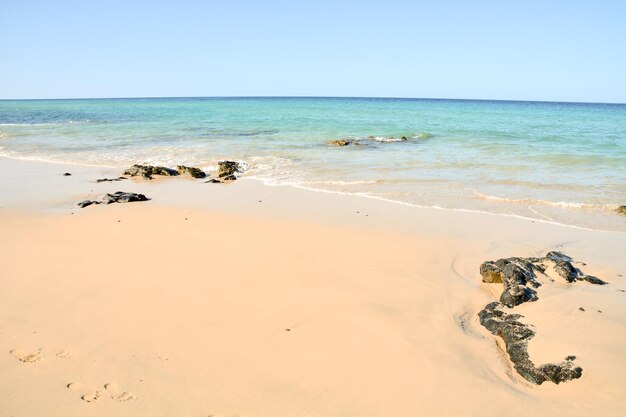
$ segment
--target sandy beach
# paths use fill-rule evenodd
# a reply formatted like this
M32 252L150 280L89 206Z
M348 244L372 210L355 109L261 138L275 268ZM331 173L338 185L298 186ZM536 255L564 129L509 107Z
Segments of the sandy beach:
M182 177L95 183L95 179L120 175L121 170L0 159L0 231L0 368L0 416L360 416L621 416L626 408L626 283L625 234L568 227L507 216L447 210L422 209L366 198L308 191L286 186L271 187L245 177L229 184L210 184ZM537 332L527 349L535 364L558 362L572 354L583 371L581 378L559 384L530 384L514 370L501 340L479 324L477 313L501 294L503 284L484 284L478 269L482 262L505 257L541 257L554 249L571 256L583 271L609 282L602 286L545 279L537 300L514 307ZM75 208L74 203L118 190L145 193L151 201Z

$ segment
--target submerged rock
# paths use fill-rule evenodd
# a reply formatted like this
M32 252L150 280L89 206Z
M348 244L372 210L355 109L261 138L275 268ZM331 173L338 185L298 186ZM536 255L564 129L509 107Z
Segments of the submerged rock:
M85 200L78 203L76 205L81 208L87 207L91 205L97 204L101 204L124 203L133 202L148 201L149 199L145 195L136 193L124 192L119 191L112 194L108 193L103 196L100 201L94 200Z
M510 314L503 311L503 305L498 302L491 302L478 315L481 324L493 334L502 338L505 344L507 353L517 372L528 381L539 385L546 381L550 381L558 384L565 381L580 378L582 374L582 368L574 365L575 356L571 355L567 356L565 360L557 364L550 363L537 366L532 362L528 353L528 343L536 334L528 324L519 321L524 317L518 314Z
M409 138L405 136L400 137L400 138L392 136L379 136L373 137L371 136L367 139L371 139L377 142L385 143L389 143L402 142L408 141Z
M180 175L184 175L186 174L194 178L204 178L206 177L206 173L202 170L198 168L194 167L188 167L183 165L179 165L178 167L177 165L177 170Z
M403 135L399 137L393 136L378 136L370 135L365 137L351 138L329 140L327 144L332 146L341 147L351 145L363 145L361 146L380 144L403 142L413 141L414 142L418 140L432 137L433 135L426 133L416 133L418 134L407 135Z
M335 140L331 140L327 142L328 145L340 147L347 146L352 144L355 143L353 140L339 139Z
M132 177L137 176L141 176L145 179L153 179L153 175L170 176L175 176L179 173L175 170L170 168L158 166L145 165L141 165L135 164L128 169L123 172L123 175L127 175Z
M626 205L622 205L616 209L616 212L619 214L626 215Z
M218 177L227 180L236 180L237 178L235 174L243 172L244 168L239 162L231 161L218 161Z

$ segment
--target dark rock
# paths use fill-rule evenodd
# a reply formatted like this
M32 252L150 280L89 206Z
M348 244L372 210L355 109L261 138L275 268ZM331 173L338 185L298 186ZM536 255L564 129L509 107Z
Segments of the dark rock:
M545 376L545 379L557 384L571 380L580 378L582 375L582 368L573 364L573 361L567 361L557 364L545 364L538 367L539 372Z
M231 175L229 175L222 178L225 181L232 181L237 180L237 177L233 174Z
M84 208L89 206L93 204L100 204L100 202L98 201L89 200L85 200L75 204L80 208Z
M606 285L606 282L594 276L586 275L581 271L572 265L573 259L559 252L552 251L546 254L546 257L542 259L542 262L551 261L553 262L553 267L556 272L569 283L576 281L586 281L592 284L599 285Z
M71 176L72 174L68 172L67 172L62 175L64 176Z
M338 139L336 140L331 140L327 142L328 145L340 147L347 146L354 143L354 140Z
M145 179L153 179L153 175L170 176L175 176L179 174L176 170L160 166L142 165L136 164L124 171L123 175L127 175L132 177L137 176L141 176Z
M617 208L616 211L619 214L626 215L626 205L622 205Z
M233 161L218 161L218 177L222 178L229 177L229 180L235 180L236 178L235 174L243 172L243 167L240 163Z
M496 283L503 282L504 290L499 300L506 306L511 308L524 302L537 300L537 292L534 288L539 288L541 284L537 279L537 273L545 275L547 265L551 265L558 274L569 283L577 281L586 281L592 284L603 285L608 284L597 277L586 275L572 265L573 259L559 252L553 251L547 253L544 258L520 258L516 257L500 259L496 261L486 261L479 268L484 283Z
M557 384L561 382L582 377L582 368L574 366L572 361L576 358L569 355L567 360L558 364L546 364L536 367L529 356L527 348L529 340L535 336L535 332L526 324L519 321L523 316L516 314L510 314L503 311L503 305L498 302L491 302L478 315L481 324L493 334L503 339L509 357L516 371L527 380L536 384L541 384L547 380Z
M221 183L223 182L217 179L213 178L207 181L204 182L206 183Z
M500 268L495 265L492 261L488 261L483 263L480 267L480 273L482 277L482 281L486 283L502 283L502 272Z
M147 201L150 200L143 194L124 192L119 191L112 194L105 194L101 201L103 204L120 203Z
M527 301L533 301L537 300L537 294L535 290L527 286L530 285L536 288L542 285L536 279L535 271L537 268L529 259L535 260L532 258L526 259L522 258L505 258L495 262L489 261L483 263L480 268L480 272L483 278L483 282L492 283L503 282L504 289L499 300L508 307L513 307Z
M583 280L588 282L592 284L599 285L604 285L608 284L607 282L600 279L594 276L587 275L583 275L583 276L577 279L582 280Z
M547 253L544 258L505 258L495 261L486 261L479 267L483 282L490 283L503 283L504 289L500 297L500 302L493 302L487 305L478 315L481 324L493 334L502 338L505 344L507 352L517 372L527 380L536 384L541 384L546 381L557 383L582 377L582 368L574 366L575 355L567 356L565 361L558 364L545 364L536 367L529 357L527 349L528 341L536 335L529 325L519 321L523 316L516 314L511 314L504 311L504 306L511 308L528 301L536 301L538 298L536 289L541 286L537 275L548 277L546 273L549 266L568 283L574 283L578 281L586 281L592 284L603 285L608 284L599 278L585 274L572 265L572 259L566 255L555 251ZM579 307L579 311L585 311L584 307Z
M106 178L98 179L97 178L96 183L107 182L115 182L127 179L126 177L120 176L121 177L110 179Z
M178 173L181 175L187 174L194 178L204 178L206 177L206 173L200 169L195 167L188 167L183 165L179 165L177 168Z
M556 272L569 283L574 282L578 276L579 272L571 263L572 259L565 255L559 252L552 251L552 252L547 253L545 259L550 260L554 263L553 266Z

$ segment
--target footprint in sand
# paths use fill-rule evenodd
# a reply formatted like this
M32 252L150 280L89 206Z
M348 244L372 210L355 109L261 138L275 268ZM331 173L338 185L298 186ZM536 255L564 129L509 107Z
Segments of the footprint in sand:
M57 352L55 356L62 359L67 359L71 357L70 353L68 350L64 349L58 352Z
M91 389L87 387L80 383L70 383L65 386L69 389L76 391L83 392L80 398L84 401L89 403L94 402L99 400L101 396L101 391Z
M112 399L122 402L130 401L136 399L136 396L132 392L128 391L122 391L116 383L108 383L103 386Z
M29 353L25 352L20 349L14 349L10 351L10 352L15 358L22 362L27 363L33 363L38 361L42 359L41 349L34 353Z

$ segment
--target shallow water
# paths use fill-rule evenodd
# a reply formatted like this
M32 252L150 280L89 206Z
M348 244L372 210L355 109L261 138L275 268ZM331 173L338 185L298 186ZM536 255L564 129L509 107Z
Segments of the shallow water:
M247 174L271 184L288 184L320 190L360 194L414 205L483 211L514 215L596 229L626 231L626 216L618 216L613 210L626 202L626 105L563 103L407 99L322 98L168 98L164 99L128 99L0 101L0 155L15 158L121 167L141 162L171 165L181 163L211 168L221 159L244 160L251 166ZM342 147L328 146L329 139L355 139L359 144Z

